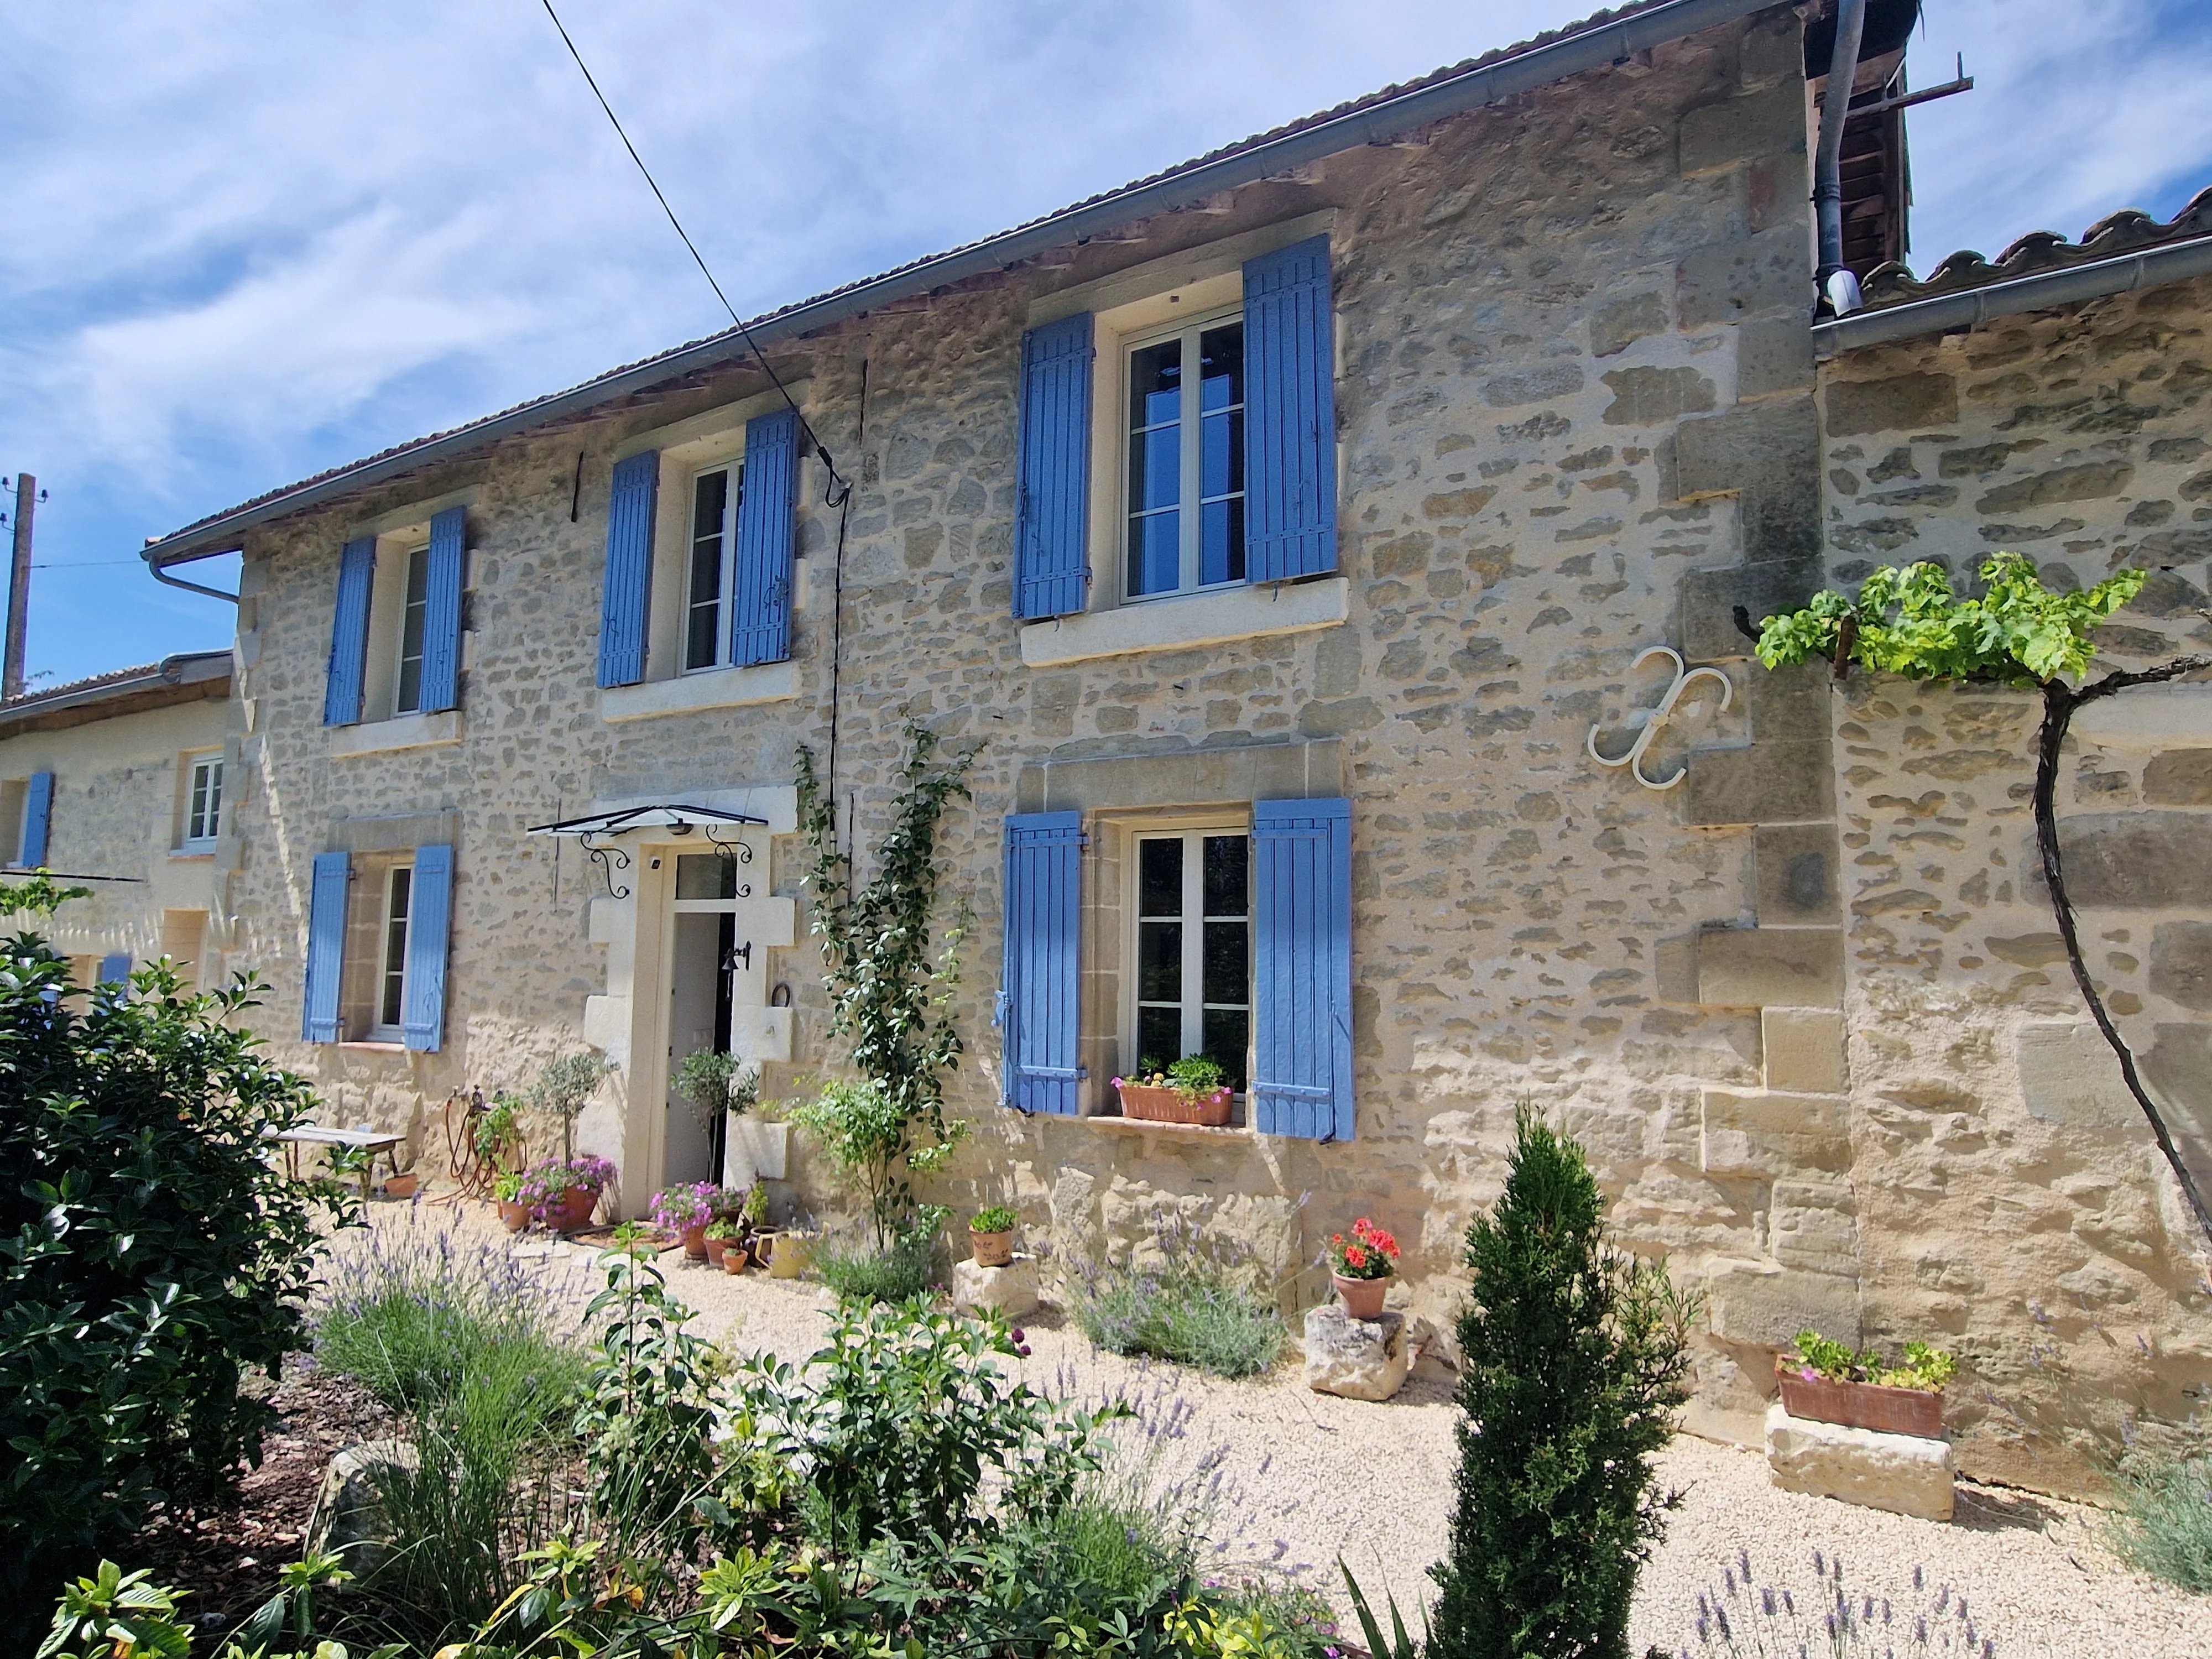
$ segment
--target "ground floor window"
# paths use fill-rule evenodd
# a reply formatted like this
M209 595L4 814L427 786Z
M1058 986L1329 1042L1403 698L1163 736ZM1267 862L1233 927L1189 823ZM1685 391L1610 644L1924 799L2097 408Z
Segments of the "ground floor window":
M382 907L375 1040L399 1042L404 1031L408 934L410 918L414 869L410 866L398 865L388 871Z
M1251 1024L1250 837L1241 830L1195 830L1169 834L1143 834L1135 838L1137 904L1133 907L1135 981L1133 1019L1127 1048L1142 1071L1160 1068L1185 1055L1202 1054L1223 1067L1239 1092L1247 1088Z

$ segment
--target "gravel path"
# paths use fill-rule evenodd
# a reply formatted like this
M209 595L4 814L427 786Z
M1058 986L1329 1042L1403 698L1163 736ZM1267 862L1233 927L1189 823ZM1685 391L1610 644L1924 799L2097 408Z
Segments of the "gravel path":
M1683 1494L1666 1540L1644 1575L1632 1628L1632 1650L1705 1650L1694 1631L1698 1592L1722 1593L1723 1567L1748 1554L1753 1608L1761 1587L1809 1608L1822 1600L1813 1559L1843 1563L1845 1590L1905 1621L1943 1597L1951 1620L1963 1595L1978 1632L1995 1638L1999 1655L2109 1656L2120 1659L2201 1659L2212 1653L2212 1598L2192 1596L2126 1570L2103 1547L2098 1512L2079 1504L1961 1482L1953 1523L1923 1522L1774 1489L1759 1453L1680 1436L1662 1456L1662 1480ZM1379 1611L1386 1588L1410 1611L1446 1544L1455 1456L1449 1382L1416 1377L1395 1400L1377 1405L1310 1393L1293 1360L1264 1377L1235 1383L1178 1367L1097 1352L1073 1325L1049 1315L1028 1323L1032 1355L1020 1368L1032 1385L1096 1397L1127 1393L1152 1421L1175 1425L1162 1460L1167 1478L1218 1468L1222 1484L1212 1543L1222 1563L1268 1562L1301 1574L1341 1601L1334 1564L1340 1553ZM832 1299L818 1285L714 1273L662 1255L672 1292L694 1310L690 1328L739 1352L768 1351L796 1362L818 1346ZM592 1252L575 1245L524 1244L532 1258L585 1284ZM441 1223L452 1212L429 1206L416 1216ZM471 1232L486 1226L481 1211L461 1218ZM380 1212L381 1225L403 1222L397 1208Z

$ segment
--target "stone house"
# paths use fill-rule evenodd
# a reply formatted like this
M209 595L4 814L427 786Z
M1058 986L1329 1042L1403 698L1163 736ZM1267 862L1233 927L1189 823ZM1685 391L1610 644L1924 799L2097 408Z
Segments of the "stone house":
M1312 118L1013 230L221 513L148 549L157 568L241 550L234 835L222 908L273 988L266 1031L343 1117L410 1128L433 1158L451 1091L520 1085L546 1056L592 1045L615 1065L580 1136L622 1167L621 1209L714 1163L669 1074L695 1047L744 1054L785 1097L837 1062L799 884L793 765L811 749L864 856L881 830L909 721L975 750L970 798L947 821L951 890L970 916L953 1107L975 1130L938 1194L964 1207L1009 1201L1063 1259L1141 1256L1170 1217L1235 1243L1310 1301L1320 1238L1366 1213L1401 1237L1407 1307L1448 1328L1465 1224L1498 1192L1516 1102L1536 1102L1589 1148L1621 1237L1705 1296L1693 1426L1754 1437L1777 1351L1804 1324L1856 1341L1933 1335L1971 1363L1952 1413L1965 1468L2050 1487L2079 1480L2081 1437L2115 1426L2119 1389L2161 1411L2212 1375L2201 1249L2139 1126L2118 1109L2021 878L2023 701L1937 697L1756 665L1734 613L1760 617L1891 550L1964 558L2045 500L2066 503L2035 552L2089 577L2165 533L2203 586L2188 444L2206 362L2202 282L1922 331L1913 293L1815 328L1808 167L1823 18L1756 0L1668 0L1620 11ZM1891 108L1910 6L1879 8L1859 64L1852 225L1863 265L1902 250L1902 128ZM1230 1127L1150 1126L1120 1115L1111 1079L1153 1056L1213 1054L1239 1086ZM2079 772L2117 837L2194 834L2179 738ZM2109 930L2170 1056L2192 1055L2185 931L2115 909ZM789 1199L825 1213L842 1200L800 1152ZM2110 489L2042 496L2044 475L2085 466Z
M0 858L9 870L52 869L88 894L67 902L42 929L86 985L121 978L137 965L167 955L187 981L212 986L228 979L231 939L222 896L228 825L224 796L230 716L231 653L226 650L179 655L0 702Z

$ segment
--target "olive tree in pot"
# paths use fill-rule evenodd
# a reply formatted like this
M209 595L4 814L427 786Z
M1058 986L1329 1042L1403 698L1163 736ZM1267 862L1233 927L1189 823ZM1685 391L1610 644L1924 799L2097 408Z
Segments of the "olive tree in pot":
M563 1162L574 1158L574 1138L575 1120L589 1103L600 1079L615 1067L597 1051L560 1055L546 1062L528 1092L528 1103L535 1109L556 1118L562 1125Z

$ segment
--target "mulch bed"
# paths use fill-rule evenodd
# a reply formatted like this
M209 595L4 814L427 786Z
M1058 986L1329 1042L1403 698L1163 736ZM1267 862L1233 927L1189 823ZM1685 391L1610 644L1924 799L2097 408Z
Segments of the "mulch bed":
M262 1462L242 1476L234 1503L191 1514L160 1515L125 1547L121 1565L151 1569L152 1581L191 1592L183 1609L204 1631L225 1634L275 1593L278 1568L300 1558L319 1489L329 1462L343 1447L390 1432L386 1414L364 1392L347 1380L318 1370L304 1356L294 1355L270 1397L280 1418L264 1439Z

